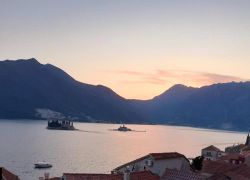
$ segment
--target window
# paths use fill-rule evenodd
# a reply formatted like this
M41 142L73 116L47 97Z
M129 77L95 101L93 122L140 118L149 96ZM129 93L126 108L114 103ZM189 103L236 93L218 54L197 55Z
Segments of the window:
M210 157L212 157L212 153L211 152L207 152L206 155Z

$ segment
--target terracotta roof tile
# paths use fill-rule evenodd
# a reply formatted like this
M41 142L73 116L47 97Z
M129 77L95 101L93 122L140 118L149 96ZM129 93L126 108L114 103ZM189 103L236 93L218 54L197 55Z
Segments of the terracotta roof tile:
M205 161L204 160L203 165L201 172L204 173L213 174L217 174L221 173L226 172L238 166L233 164L220 161Z
M134 160L124 164L114 169L115 170L128 166L129 164L137 162L142 160L146 158L152 157L156 160L172 159L179 158L185 158L189 163L189 160L182 154L175 152L165 152L163 153L151 153L147 155Z
M122 180L122 178L123 176L119 174L118 175L112 174L93 174L71 173L64 173L63 176L64 177L68 180Z
M249 179L244 177L240 175L230 174L217 174L212 176L206 179L209 180L230 180L228 179L233 180L249 180Z
M2 167L0 167L1 171L2 169L2 174L5 179L8 180L19 180L18 176L17 176L6 169Z
M168 152L166 153L152 153L148 154L150 155L156 160L168 159L181 158L181 157L186 158L184 155L176 152Z
M63 176L66 177L67 180L123 180L123 174L89 174L71 173L64 173ZM134 172L130 174L130 180L158 180L160 179L159 176L153 174L149 171L143 171L141 172Z
M207 178L204 176L196 173L184 171L180 171L172 169L166 169L166 170L162 178L160 179L163 180L204 180Z
M231 153L227 154L223 156L222 155L219 159L218 157L218 160L225 160L238 159L242 159L243 158L244 160L244 155L239 153Z
M241 175L249 179L250 179L250 167L245 164L242 164L238 166L232 170L229 170L231 171L227 173L230 173L231 172L238 175Z
M134 172L130 174L130 180L158 180L161 178L157 175L156 175L149 171L143 171L141 172Z
M209 163L205 163L203 168L202 171L203 173L207 173L215 175L210 178L217 179L219 179L223 177L229 177L229 178L237 180L250 179L250 167L249 167L245 164L235 165L228 163L222 162L210 161Z
M209 146L201 150L214 151L222 151L220 149L212 145Z

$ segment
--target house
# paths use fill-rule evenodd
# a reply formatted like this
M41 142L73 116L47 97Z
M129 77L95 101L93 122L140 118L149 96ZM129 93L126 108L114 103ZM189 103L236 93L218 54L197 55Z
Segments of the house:
M18 176L17 176L11 172L6 169L2 167L0 167L0 179L3 180L19 180Z
M161 179L162 180L205 180L206 178L206 176L198 174L199 173L195 173L190 171L180 171L173 169L166 169L164 174Z
M151 153L138 159L132 161L122 165L116 168L111 172L114 174L122 174L127 171L132 172L138 172L148 170L155 174L156 174L161 177L164 173L167 167L169 169L174 169L184 171L189 171L190 169L190 163L188 159L183 155L179 153L175 152L169 152L167 153Z
M247 151L250 150L250 137L248 133L245 144L241 144L230 146L225 148L225 152L228 153L239 153L243 151Z
M223 152L218 148L212 145L210 146L209 146L201 150L201 154L204 158L206 160L216 160L220 157L222 156Z
M243 149L247 147L248 146L246 146L243 144L238 144L236 145L230 146L225 148L225 152L228 153L240 153Z
M64 173L62 177L62 180L160 180L160 177L156 175L149 171L143 171L139 172L135 172L120 174L93 174L75 173Z
M230 154L226 154L226 155L219 158L219 159L217 160L222 161L233 164L241 164L245 162L245 155L240 153L228 153Z

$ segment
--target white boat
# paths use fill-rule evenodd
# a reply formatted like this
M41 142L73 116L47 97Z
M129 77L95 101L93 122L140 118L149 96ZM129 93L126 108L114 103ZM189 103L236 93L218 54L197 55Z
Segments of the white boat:
M34 164L35 168L51 168L52 166L52 165L46 162L39 162Z

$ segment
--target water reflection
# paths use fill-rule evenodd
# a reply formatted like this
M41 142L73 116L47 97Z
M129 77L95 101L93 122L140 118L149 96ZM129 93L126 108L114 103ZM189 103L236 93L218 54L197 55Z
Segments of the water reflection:
M46 130L46 121L0 121L0 166L5 166L20 176L21 178L29 180L42 175L46 171L50 172L53 175L61 175L62 172L90 172L107 173L114 168L126 162L152 152L165 152L176 151L182 153L188 157L193 157L199 155L201 149L211 144L216 145L223 150L225 147L234 143L243 143L246 137L246 133L235 133L183 127L152 125L126 125L130 128L139 131L147 131L145 132L129 132L109 131L109 129L115 129L120 126L116 124L103 124L75 123L75 127L80 131L60 131ZM54 167L48 170L37 170L33 169L33 164L38 161L44 161L52 163Z

